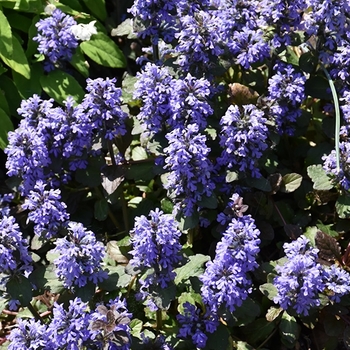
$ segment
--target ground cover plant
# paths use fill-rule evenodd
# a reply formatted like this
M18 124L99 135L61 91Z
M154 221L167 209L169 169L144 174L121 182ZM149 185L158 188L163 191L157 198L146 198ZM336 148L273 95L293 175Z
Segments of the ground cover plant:
M296 0L207 0L201 1L165 0L65 0L46 2L39 0L0 0L0 305L1 317L0 340L2 349L207 349L350 349L350 145L349 141L350 109L350 6L347 1Z

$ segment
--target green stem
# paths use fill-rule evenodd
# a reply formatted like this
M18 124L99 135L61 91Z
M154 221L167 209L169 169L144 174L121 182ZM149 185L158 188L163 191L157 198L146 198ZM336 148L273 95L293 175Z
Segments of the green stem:
M156 312L156 316L157 330L161 330L162 328L162 310L159 310L159 308Z
M340 137L340 110L338 98L336 89L333 81L326 68L321 64L321 66L327 78L331 90L334 103L335 111L335 144L336 158L336 162L337 172L341 171L340 170L340 147L339 143Z

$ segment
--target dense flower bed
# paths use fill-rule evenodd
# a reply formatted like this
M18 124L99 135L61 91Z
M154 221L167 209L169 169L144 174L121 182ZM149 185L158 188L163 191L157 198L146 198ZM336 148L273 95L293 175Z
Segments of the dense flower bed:
M19 3L5 1L0 10L0 124L5 126L0 133L2 164L0 195L0 278L1 341L3 349L207 349L348 348L350 336L350 192L349 124L350 116L349 50L350 6L347 1L290 0L214 0L196 1L132 0L119 4L96 0L49 2L24 0Z

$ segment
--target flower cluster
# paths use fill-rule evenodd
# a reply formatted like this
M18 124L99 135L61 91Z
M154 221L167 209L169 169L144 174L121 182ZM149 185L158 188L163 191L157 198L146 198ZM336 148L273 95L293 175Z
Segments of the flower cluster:
M274 47L278 48L283 45L283 46L292 45L292 34L297 28L299 29L303 28L302 25L304 11L309 7L306 0L298 0L291 2L287 2L283 0L264 0L259 3L259 21L262 26L269 26L274 28L273 35L271 42Z
M135 26L140 37L142 38L150 36L153 44L157 44L160 36L167 42L171 42L174 37L175 16L176 12L176 1L172 0L136 0L130 10L135 18L134 21L141 22L145 22L138 28Z
M291 307L299 314L305 315L309 315L309 310L320 305L319 293L326 291L330 300L338 302L342 296L350 292L349 281L350 283L350 274L340 268L335 266L327 267L323 266L317 262L318 256L318 249L312 247L309 240L304 236L300 236L298 239L290 243L285 243L283 247L286 255L287 261L284 265L277 265L276 270L278 274L275 278L273 282L277 289L277 294L273 301L278 304L284 309Z
M65 203L61 202L60 189L55 189L45 190L46 184L44 184L42 180L38 180L33 190L30 191L22 207L29 210L28 219L29 220L34 223L34 233L40 237L47 239L54 237L58 232L61 229L66 226L67 221L70 217L66 211L66 207Z
M337 166L336 155L336 151L334 150L328 155L322 156L323 163L323 167L327 174L332 177L332 180L341 186L345 190L350 190L350 166L349 168L350 160L350 144L348 141L344 141L339 144L340 155L339 164L339 170Z
M55 251L61 255L54 261L57 276L63 281L64 286L68 288L83 287L89 282L96 284L107 278L107 273L103 271L101 266L104 255L104 247L102 243L97 241L93 232L86 230L81 223L70 222L68 225L68 233L66 237L57 239Z
M252 283L248 275L248 273L254 270L258 265L256 261L256 257L259 252L260 239L258 238L260 234L259 230L256 228L254 220L250 215L241 215L241 211L238 215L233 215L231 221L228 225L221 240L217 245L215 259L207 263L205 272L200 278L203 284L201 290L201 294L204 302L212 313L222 312L222 308L226 308L231 312L241 305L248 295L252 290ZM233 194L232 201L237 201L237 196Z
M235 170L242 173L251 174L252 177L261 177L260 171L257 166L257 161L262 155L264 150L268 147L266 141L268 137L268 129L266 123L267 122L263 111L259 110L256 106L250 104L241 106L233 105L230 106L220 122L222 126L220 136L220 146L224 149L221 155L217 160L218 164L226 168Z
M175 35L178 42L177 46L174 49L179 56L177 61L183 72L189 72L194 75L199 77L206 73L210 75L210 69L217 58L223 51L220 44L221 42L217 28L218 19L209 12L203 11L196 11L192 14L186 15L179 18L180 23L179 30Z
M52 311L53 317L50 323L43 324L33 319L25 320L19 319L15 328L11 332L9 336L10 343L8 348L13 350L16 349L24 350L39 349L58 349L77 350L82 348L97 349L107 348L111 350L130 350L130 329L129 325L131 316L127 309L125 301L122 301L118 298L109 301L107 307L102 304L98 305L94 312L88 312L88 303L84 302L79 298L75 298L74 300L70 300L67 308L62 304L55 303Z
M205 315L201 315L202 310L188 302L183 303L184 314L178 314L177 319L180 325L179 332L178 330L179 337L186 339L187 338L191 338L195 346L200 349L204 348L206 344L208 338L206 333L213 333L217 328L219 324L218 317L208 311Z
M38 35L33 38L33 40L39 42L38 51L45 56L46 60L44 64L44 68L47 72L53 70L61 65L65 61L70 61L77 46L78 46L78 42L71 30L71 27L77 24L73 17L65 14L60 9L55 9L50 16L45 19L41 19L36 25L38 29Z
M148 273L144 279L140 279L141 288L138 297L144 300L149 295L148 291L150 287L159 285L161 288L165 288L174 280L175 276L174 268L181 259L179 252L181 248L179 241L181 234L173 217L168 214L164 214L158 209L149 213L150 219L144 216L136 217L134 227L131 233L132 236L131 241L133 248L130 253L133 257L130 261L130 265L134 268L139 270L144 273ZM157 307L150 298L147 304L156 311ZM146 271L153 268L152 273Z
M151 63L147 63L142 72L137 74L138 79L135 85L134 98L141 99L143 104L137 117L140 121L144 129L150 132L157 132L161 131L165 124L172 116L172 112L170 103L171 97L174 92L173 83L173 79L170 74L168 69L165 67L160 68L156 65Z
M167 182L164 186L168 191L169 197L173 199L176 203L176 211L182 212L186 216L190 216L197 210L196 206L200 206L200 202L206 197L210 197L212 195L215 185L212 179L213 165L208 158L210 150L206 144L206 136L200 134L196 124L190 124L184 129L178 128L165 135L169 142L169 146L163 150L167 156L165 160L165 169L169 170L170 172L167 178Z
M320 305L320 300L318 294L319 291L324 289L321 266L316 262L318 250L311 247L307 238L302 236L292 243L285 243L283 247L287 258L288 262L282 266L276 266L278 275L274 280L274 285L276 286L278 294L274 299L274 302L279 304L284 310L291 306L300 314L307 315L310 308Z
M208 102L208 98L211 92L210 89L211 86L209 81L203 78L199 79L195 78L189 72L184 78L176 80L173 85L173 89L176 91L171 100L172 109L173 113L168 122L171 127L176 128L185 127L190 124L196 124L201 131L207 126L207 118L214 112Z
M286 64L282 62L278 62L274 67L275 74L268 80L268 89L269 93L267 97L269 107L268 114L276 125L276 129L280 134L285 133L289 135L292 135L294 131L293 123L301 116L302 112L300 106L305 98L304 86L306 81L306 77L302 73L296 72L292 65Z
M0 215L0 273L9 276L20 274L28 274L33 271L32 263L32 259L28 251L28 241L22 237L19 226L14 217L10 215L8 208L1 208ZM2 279L0 283L3 283Z
M88 330L90 319L90 315L86 312L87 308L87 303L82 302L79 297L73 300L69 300L69 305L67 311L62 304L55 303L53 310L53 318L46 331L48 335L48 342L54 344L56 349L68 349L73 350L80 349L91 336L90 331ZM47 350L49 348L47 344L46 346Z
M51 340L51 334L47 330L47 326L39 321L35 321L34 319L24 319L19 318L17 322L17 327L12 330L8 338L10 342L8 349L11 350L25 350L48 349L54 349L55 347Z
M91 331L91 339L93 340L93 344L98 346L99 349L103 348L107 348L111 350L130 350L130 323L132 314L128 312L125 300L120 300L117 296L117 298L108 302L107 305L101 304L97 306L95 311L91 315L89 328Z
M249 69L254 63L261 62L266 58L270 57L270 48L268 44L263 40L263 34L262 30L259 30L247 28L243 28L243 29L239 31L235 31L232 38L227 46L232 54L234 55L235 59L234 58L235 63L241 65L244 69Z
M86 115L88 116L94 130L97 131L97 135L107 140L112 140L116 137L124 135L126 132L125 122L128 116L121 108L121 89L115 86L116 80L115 78L111 79L107 78L106 79L99 78L95 79L87 79L87 85L86 89L88 92L85 96L82 105L85 110Z

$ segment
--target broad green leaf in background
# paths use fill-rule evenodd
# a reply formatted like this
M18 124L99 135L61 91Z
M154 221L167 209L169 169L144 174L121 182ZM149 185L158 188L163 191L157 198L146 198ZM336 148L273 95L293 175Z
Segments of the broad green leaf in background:
M89 66L85 59L85 58L80 47L77 47L73 56L70 62L71 65L80 73L86 78L88 78L89 74Z
M7 14L6 12L6 16L10 25L12 29L17 29L27 34L31 25L32 21L31 19L24 15L20 13L16 12L11 12L9 10Z
M347 193L343 193L338 199L335 205L337 213L341 219L349 219L350 217L350 197Z
M80 46L83 52L91 59L100 65L112 68L126 68L126 60L123 53L119 48L114 42L113 40L103 33L98 33L100 34L94 35L89 41L81 42Z
M17 110L20 105L22 99L19 94L17 89L12 79L4 75L0 77L0 89L6 100L12 116L14 116L18 117L18 115Z
M8 132L13 130L13 125L10 118L4 110L0 108L0 147L3 151L6 147L8 142L7 140L7 136Z
M107 218L109 209L108 205L107 200L103 198L95 202L94 207L94 217L99 221L103 221Z
M313 183L313 188L317 190L329 190L334 187L333 186L330 181L329 177L327 175L321 164L316 164L318 165L310 165L307 169L308 176L310 177Z
M313 97L321 99L330 100L332 99L332 95L329 91L329 85L328 80L321 76L313 76L307 80L305 84L305 94Z
M1 10L0 13L0 52L5 56L8 58L11 58L13 53L13 49L12 34L11 28L7 18Z
M273 300L274 297L277 296L277 288L271 283L266 283L261 285L260 285L259 289L268 299Z
M64 72L60 70L55 70L40 78L40 82L43 89L50 97L54 98L57 103L63 104L63 101L67 99L68 96L72 96L78 104L83 98L85 93L83 89L75 78L69 74Z
M286 312L284 312L280 323L279 326L280 333L282 342L289 348L295 347L294 346L296 342L299 337L300 329L300 327L293 316L291 316Z
M1 0L1 6L15 10L24 11L22 12L38 13L42 12L44 8L44 3L40 0Z
M282 179L281 192L289 193L293 192L298 188L300 187L302 180L302 176L299 174L295 173L292 173L284 175Z
M203 273L204 269L204 264L211 259L209 258L211 257L200 254L196 254L198 255L190 256L189 258L189 262L183 266L174 270L176 274L175 280L175 284L179 284L179 283L184 280L188 280L191 276L192 277L198 276Z
M30 69L25 53L20 43L16 37L12 35L12 40L13 52L11 56L10 57L2 50L0 50L0 57L3 61L5 64L18 73L24 76L25 78L30 79L31 76Z
M95 17L102 21L103 21L106 19L107 15L105 3L105 0L83 0L84 3Z
M24 99L26 99L33 96L34 94L41 95L42 89L40 82L40 77L43 76L43 68L41 63L34 63L31 67L31 73L35 79L28 79L14 71L12 73L13 80L21 97Z

